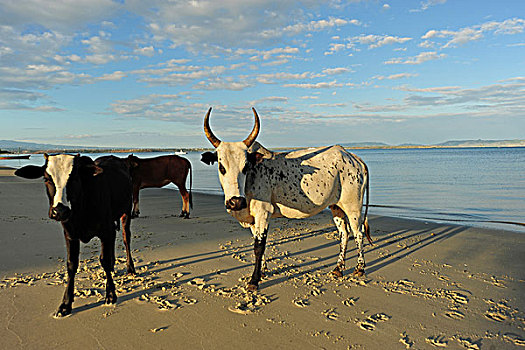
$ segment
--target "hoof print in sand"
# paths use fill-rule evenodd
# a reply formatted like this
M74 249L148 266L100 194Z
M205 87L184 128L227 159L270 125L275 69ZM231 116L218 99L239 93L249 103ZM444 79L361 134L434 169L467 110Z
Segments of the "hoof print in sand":
M350 297L342 301L343 305L350 307L355 305L355 304L359 298Z
M296 299L291 302L296 306L302 308L308 307L310 304L309 300L307 299Z
M443 336L432 336L425 339L426 342L436 347L446 347L448 346L448 342L446 338Z
M410 349L413 346L414 342L410 340L406 332L404 332L400 334L401 338L400 337L399 342L403 344L404 345L406 349Z
M235 306L231 306L227 309L231 312L239 314L246 315L254 313L254 309L250 307L245 303L239 303Z
M153 333L157 333L165 330L169 327L166 326L164 327L155 328L148 330Z
M456 310L447 310L444 314L444 316L450 319L459 320L463 319L465 316L464 314Z
M516 334L512 333L506 333L503 335L503 339L507 342L515 344L515 345L525 347L525 339L522 338Z
M200 278L196 278L192 280L187 282L187 284L193 286L198 287L196 288L203 290L206 285L204 279Z
M365 320L366 321L362 321L359 323L359 327L364 330L369 331L374 331L375 329L375 323Z
M326 309L328 310L324 310L322 313L327 319L332 320L337 320L339 316L339 314L334 310L336 309Z
M376 314L369 316L366 320L358 322L360 328L364 330L370 331L374 331L378 322L383 322L388 320L392 317L384 313L376 313Z

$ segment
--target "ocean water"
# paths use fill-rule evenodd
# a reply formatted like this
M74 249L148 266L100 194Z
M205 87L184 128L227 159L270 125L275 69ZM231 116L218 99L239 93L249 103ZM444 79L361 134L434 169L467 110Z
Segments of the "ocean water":
M369 149L351 151L363 159L368 165L370 174L370 213L375 214L430 221L462 224L466 225L496 228L525 232L525 148L449 148L445 149L389 149L385 150ZM200 162L200 152L191 152L183 156L190 160L193 166L193 191L222 195L217 173L217 165L208 166ZM27 164L43 165L43 155L32 155L31 160L0 160L0 166L20 167ZM167 153L153 152L151 153L134 153L140 157L152 157ZM94 158L104 154L86 154ZM128 154L117 154L123 157Z

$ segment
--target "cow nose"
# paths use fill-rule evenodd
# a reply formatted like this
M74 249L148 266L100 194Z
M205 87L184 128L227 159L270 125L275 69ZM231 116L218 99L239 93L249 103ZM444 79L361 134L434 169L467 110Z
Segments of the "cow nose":
M55 207L51 208L49 217L57 221L64 221L68 219L70 215L71 212L69 208L60 203Z
M245 198L243 197L233 197L226 201L225 205L226 209L237 211L247 208L247 203Z

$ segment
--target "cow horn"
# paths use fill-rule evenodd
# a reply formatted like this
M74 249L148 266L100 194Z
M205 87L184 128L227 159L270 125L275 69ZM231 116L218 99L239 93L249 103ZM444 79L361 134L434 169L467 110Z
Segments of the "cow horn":
M204 124L204 131L208 139L212 144L216 149L220 144L222 142L215 136L211 130L209 123L209 118L212 108L210 107L205 117Z
M260 124L259 117L255 109L255 108L252 107L253 113L254 113L255 123L254 127L250 135L243 141L245 145L249 148L253 143L257 137L260 129Z

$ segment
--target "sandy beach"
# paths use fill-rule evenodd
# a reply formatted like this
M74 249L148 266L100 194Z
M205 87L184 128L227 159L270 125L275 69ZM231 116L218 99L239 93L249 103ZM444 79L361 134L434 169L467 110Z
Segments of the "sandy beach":
M0 172L0 278L1 349L219 349L245 348L276 349L512 349L525 346L525 235L515 232L407 220L371 215L370 225L374 246L366 245L367 278L352 278L351 272L356 263L355 246L351 240L347 257L347 271L342 279L335 279L329 273L334 267L338 252L337 232L328 211L306 220L272 219L267 249L268 273L255 294L245 292L246 279L253 271L252 235L225 212L222 197L193 193L194 208L189 220L178 218L182 202L177 191L166 189L141 190L141 217L132 221L132 248L138 275L126 276L122 237L117 238L115 279L119 299L116 306L103 306L104 274L97 260L101 245L97 239L82 247L73 314L62 319L52 318L64 292L65 248L61 225L47 218L48 203L42 181L18 179L11 170L3 168Z

